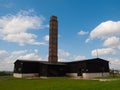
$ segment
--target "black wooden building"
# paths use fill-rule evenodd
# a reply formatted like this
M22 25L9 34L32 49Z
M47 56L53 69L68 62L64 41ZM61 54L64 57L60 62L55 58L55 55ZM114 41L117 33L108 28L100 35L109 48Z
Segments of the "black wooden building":
M84 74L88 75L87 78L90 74L94 76L95 75L100 74L100 76L105 75L106 75L106 72L108 76L109 70L109 62L105 60L98 58L94 58L96 59L91 59L79 61L68 62L66 63L67 65L67 70L66 68L68 74L69 72L70 76L73 72L75 74L76 72L76 76L83 76L83 74L86 75Z
M17 75L21 77L26 77L33 76L31 77L40 76L52 77L61 76L65 76L66 70L65 72L66 68L66 64L60 63L49 63L45 61L37 61L23 60L16 60L16 62L14 64L14 73L15 75L13 76Z
M82 60L78 61L66 62L50 63L46 61L38 61L22 60L16 60L16 62L14 64L14 76L17 77L37 77L35 76L40 77L61 77L65 76L80 77L78 76L85 77L89 77L90 75L95 76L107 75L103 73L107 73L108 76L109 70L109 62L103 59L97 58L95 58L93 59Z

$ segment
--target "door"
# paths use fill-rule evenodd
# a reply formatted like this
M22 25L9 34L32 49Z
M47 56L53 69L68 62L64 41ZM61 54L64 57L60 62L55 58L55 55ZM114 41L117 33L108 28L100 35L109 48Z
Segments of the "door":
M78 70L78 76L82 76L82 69L80 67Z

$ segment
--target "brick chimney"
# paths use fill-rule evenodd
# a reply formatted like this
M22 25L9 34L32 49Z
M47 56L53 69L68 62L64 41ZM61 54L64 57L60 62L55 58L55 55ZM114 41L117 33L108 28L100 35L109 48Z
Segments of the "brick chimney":
M50 28L49 35L49 63L57 63L58 61L58 24L57 17L55 16L51 16L50 19L50 25L49 30Z

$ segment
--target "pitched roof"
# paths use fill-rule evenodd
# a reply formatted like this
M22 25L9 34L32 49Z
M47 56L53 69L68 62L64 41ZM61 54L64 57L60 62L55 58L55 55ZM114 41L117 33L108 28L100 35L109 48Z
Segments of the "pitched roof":
M100 60L104 61L109 62L109 61L99 58L92 58L94 59L90 59L80 60L67 62L60 62L54 63L50 63L47 61L42 61L32 60L28 60L18 59L13 63L19 62L17 61L22 62L35 62L49 65L65 65L67 63L72 63L77 62L75 63L79 62L83 62L90 61L99 60L100 62Z
M50 63L47 61L40 61L32 60L28 60L18 59L13 63L20 62L29 62L36 63L40 63L48 65L65 65L65 64L60 62L56 63Z
M109 62L109 61L99 58L92 58L94 59L90 59L80 60L68 62L64 62L67 63L72 63L77 62L75 63L80 62L86 62L89 61L87 62L92 61L99 60L100 62L100 60L104 61Z

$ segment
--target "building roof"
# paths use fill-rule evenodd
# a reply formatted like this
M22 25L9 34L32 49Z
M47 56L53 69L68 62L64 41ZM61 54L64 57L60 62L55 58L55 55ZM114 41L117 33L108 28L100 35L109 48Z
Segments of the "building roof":
M99 61L103 60L102 61L110 62L109 61L99 58L95 58L91 59L81 60L66 62L60 62L54 63L50 63L47 61L43 61L29 60L25 60L19 59L14 62L15 63L19 61L22 62L35 62L44 64L49 65L64 65L68 63L72 63L83 62L95 61L95 60Z
M104 61L109 62L109 61L99 58L92 58L94 59L90 59L80 60L68 62L64 62L67 63L72 63L77 62L75 63L80 62L84 62L95 61L95 60L100 61Z
M32 60L28 60L18 59L13 63L20 62L29 62L36 63L34 62L39 63L40 63L48 65L65 65L65 64L60 62L56 63L50 63L47 61L40 61Z
M14 63L19 61L20 62L40 62L42 61L32 60L27 60L21 59L17 59Z

